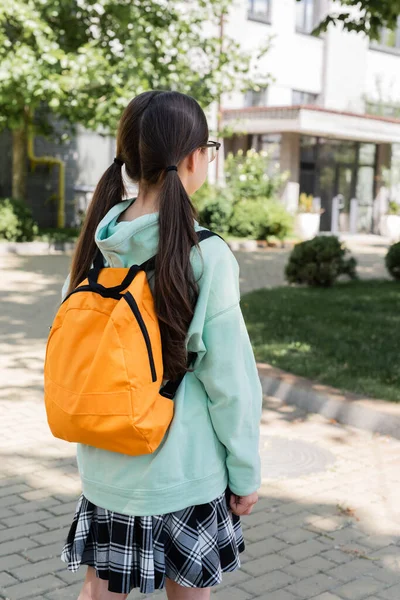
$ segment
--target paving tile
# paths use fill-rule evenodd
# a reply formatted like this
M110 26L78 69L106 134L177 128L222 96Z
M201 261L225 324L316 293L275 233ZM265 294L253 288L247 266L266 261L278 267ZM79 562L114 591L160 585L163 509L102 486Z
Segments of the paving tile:
M271 554L271 555L264 556L258 559L247 562L242 568L243 571L250 574L254 576L259 576L265 573L279 569L282 569L288 565L290 565L290 561L284 557L277 554L275 555Z
M368 573L375 568L373 562L367 559L357 558L343 565L337 566L331 569L326 571L327 575L331 576L343 582L351 581L360 575Z
M60 589L53 590L47 594L41 597L41 600L77 600L82 588L83 582L81 581L75 584L66 586Z
M25 558L18 554L9 554L11 555L6 555L0 558L0 572L9 570L20 566L30 564Z
M20 600L24 598L30 598L37 597L39 594L48 592L54 589L60 588L65 585L61 580L51 575L46 575L46 576L31 580L4 588L7 599L14 600Z
M0 557L6 556L15 553L22 552L26 550L37 546L38 544L31 539L24 537L19 539L7 542L7 544L0 544Z
M297 527L290 529L275 533L275 537L279 538L288 543L292 544L296 544L313 539L313 538L317 537L317 533L308 530L301 527Z
M29 491L31 488L25 484L19 483L18 483L8 486L4 486L0 487L0 498L6 497L11 495L14 494L18 494L22 492Z
M268 523L257 527L252 528L246 531L246 539L252 542L256 542L262 540L266 538L274 535L277 531L282 531L283 527L270 523Z
M41 511L45 509L56 508L60 503L51 497L47 496L38 500L25 500L17 504L12 506L13 511L18 514L25 514L29 512Z
M246 582L240 584L239 587L249 593L257 596L261 594L266 594L270 592L286 586L295 579L293 577L279 570L275 570L263 576L254 578Z
M0 572L0 589L5 587L8 586L19 583L18 580L9 574L5 572Z
M1 498L0 499L0 509L3 508L11 507L16 504L20 502L21 502L21 498L18 496L14 494L3 497Z
M1 539L2 543L7 543L5 542L16 540L22 537L27 536L33 536L34 534L41 533L47 531L40 524L36 523L30 523L19 526L7 528L8 529L1 534Z
M329 570L334 567L334 563L325 559L320 556L316 555L290 565L283 570L300 579L314 575L318 573L324 572L329 574Z
M215 600L251 600L252 596L244 591L236 588L229 588L229 587L222 590L213 593L212 598Z
M288 547L288 544L272 536L268 538L254 543L246 543L246 553L250 556L256 558L268 554L279 552L279 551Z
M328 592L324 592L324 593L318 595L312 598L312 600L342 600L340 597L333 593Z
M36 542L41 545L51 544L51 543L59 541L61 543L66 537L68 533L68 528L64 527L61 529L56 529L35 535L32 536L32 539Z
M283 589L279 590L269 592L265 597L264 593L256 598L265 598L265 600L299 600L299 596L295 596L289 592Z
M393 596L393 598L385 597L383 589L386 585L377 581L371 577L357 577L356 579L341 586L336 588L335 591L341 598L348 600L362 600L376 592L386 600L398 600L400 596ZM398 587L397 593L400 591L400 586L395 586Z
M61 503L57 505L55 505L49 508L49 512L50 512L57 516L65 514L72 515L73 518L77 505L77 500L76 502L75 500L67 503Z
M52 557L61 555L63 544L63 542L55 542L55 543L42 546L35 545L36 547L29 550L23 551L22 555L28 559L28 560L33 562L40 561L44 559Z
M400 596L400 584L393 586L391 586L383 591L379 591L378 593L381 598L385 600L399 600Z
M330 577L322 573L320 573L301 580L287 587L288 591L306 598L312 598L316 595L333 588L337 585L337 581Z
M44 510L37 511L27 512L23 514L14 515L6 519L3 519L3 522L10 528L31 523L35 523L39 522L41 526L45 526L44 520L52 517L51 513Z
M65 570L66 566L58 556L53 558L44 560L33 563L29 563L18 567L9 569L9 572L20 581L24 581L48 574L53 574L58 571Z
M326 549L324 545L318 541L312 540L295 545L280 551L280 554L294 561L302 560L320 553Z

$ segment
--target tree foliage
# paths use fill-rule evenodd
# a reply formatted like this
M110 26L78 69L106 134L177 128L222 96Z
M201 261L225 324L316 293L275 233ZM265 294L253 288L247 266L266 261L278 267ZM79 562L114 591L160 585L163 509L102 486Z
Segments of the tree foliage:
M341 2L336 4L336 8L332 9L315 30L314 33L318 34L326 30L331 23L335 25L342 24L345 30L365 33L372 39L379 39L380 31L383 27L392 30L396 29L398 18L400 14L400 0L341 0Z
M49 132L52 114L65 119L71 123L81 123L92 130L99 127L113 131L127 101L140 92L149 89L174 89L193 95L206 107L223 91L228 91L238 85L244 88L257 84L249 78L253 56L241 50L235 40L220 37L220 23L231 3L227 0L188 0L184 2L175 0L2 0L0 7L0 128L16 129L24 126L34 113L40 132Z

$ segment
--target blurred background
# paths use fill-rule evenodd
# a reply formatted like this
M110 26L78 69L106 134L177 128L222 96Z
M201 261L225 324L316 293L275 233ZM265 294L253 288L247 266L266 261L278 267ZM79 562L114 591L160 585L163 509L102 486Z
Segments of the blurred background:
M254 190L253 196L277 199L291 215L313 213L296 218L296 233L302 237L318 232L376 233L394 238L400 236L400 28L397 2L346 2L342 5L325 0L240 0L168 2L149 0L140 2L48 0L42 2L4 1L0 9L1 74L0 81L0 146L3 159L0 165L0 197L24 200L42 231L79 227L96 182L114 158L116 126L122 110L132 97L147 89L174 89L194 95L207 111L212 135L225 143L210 171L210 183L233 189L232 166L224 163L229 154L243 153L239 164L246 162L246 151L254 150L242 172L243 189L255 183L245 174L254 167L269 178L270 188ZM288 234L284 213L281 209L282 237ZM232 235L241 235L236 227L229 228Z

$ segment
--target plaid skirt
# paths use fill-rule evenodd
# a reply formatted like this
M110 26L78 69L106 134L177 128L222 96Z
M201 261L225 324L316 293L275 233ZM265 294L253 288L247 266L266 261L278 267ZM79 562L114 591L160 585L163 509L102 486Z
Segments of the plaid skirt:
M133 588L139 588L140 592L148 594L164 587L166 577L185 587L203 588L219 584L222 580L222 573L237 570L240 566L239 553L245 549L240 520L228 510L228 492L211 502L163 515L134 517L101 508L92 503L82 494L79 499L73 521L62 551L61 560L66 563L68 570L76 572L80 565L91 565L96 571L97 577L108 581L108 591L127 595Z

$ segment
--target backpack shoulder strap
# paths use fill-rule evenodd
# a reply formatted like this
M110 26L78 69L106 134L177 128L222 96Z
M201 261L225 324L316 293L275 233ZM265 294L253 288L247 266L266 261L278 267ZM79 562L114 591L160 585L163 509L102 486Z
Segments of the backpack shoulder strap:
M196 232L198 240L198 243L208 238L213 236L217 236L224 239L216 233L211 231L212 230L204 229ZM144 262L140 265L141 269L147 271L151 271L155 269L155 262L156 256L154 256Z

